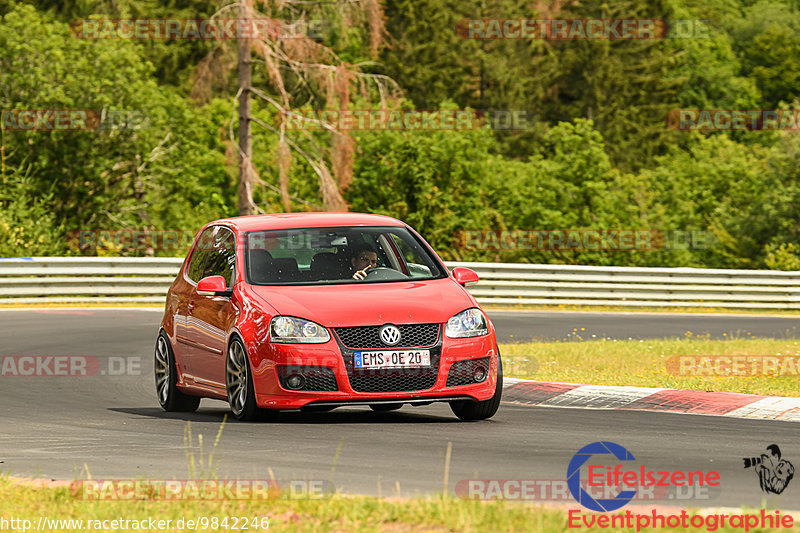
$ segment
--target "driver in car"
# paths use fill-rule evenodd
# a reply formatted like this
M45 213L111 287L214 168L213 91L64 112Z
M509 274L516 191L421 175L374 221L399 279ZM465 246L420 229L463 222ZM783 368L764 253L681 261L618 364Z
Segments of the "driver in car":
M351 258L351 262L354 272L352 278L358 280L363 280L366 278L368 270L377 266L378 258L376 251L370 246L365 244L355 248L354 252Z

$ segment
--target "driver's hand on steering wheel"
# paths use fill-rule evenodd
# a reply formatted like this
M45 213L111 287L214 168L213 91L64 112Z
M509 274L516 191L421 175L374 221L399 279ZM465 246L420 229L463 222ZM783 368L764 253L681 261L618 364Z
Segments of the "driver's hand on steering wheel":
M366 279L367 275L367 271L373 267L374 266L370 265L361 270L356 271L353 275L352 278L358 280L362 280Z

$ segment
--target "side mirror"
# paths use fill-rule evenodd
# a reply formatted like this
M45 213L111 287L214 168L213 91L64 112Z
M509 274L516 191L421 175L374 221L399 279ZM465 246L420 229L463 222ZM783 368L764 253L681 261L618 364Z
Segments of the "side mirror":
M479 280L478 274L474 271L468 268L461 267L457 267L452 270L453 276L456 281L463 286L469 286L477 284Z
M222 276L216 275L204 278L199 281L197 287L197 294L204 296L230 296L232 293L232 289L227 289L225 280Z

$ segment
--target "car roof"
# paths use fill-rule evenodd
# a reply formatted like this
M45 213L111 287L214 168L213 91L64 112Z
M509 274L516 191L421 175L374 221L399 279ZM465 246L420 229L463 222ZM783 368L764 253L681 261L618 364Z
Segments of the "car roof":
M387 216L361 213L339 212L306 212L302 213L282 213L234 217L217 220L211 224L226 224L242 232L277 229L285 229L319 227L338 226L405 226L403 222Z

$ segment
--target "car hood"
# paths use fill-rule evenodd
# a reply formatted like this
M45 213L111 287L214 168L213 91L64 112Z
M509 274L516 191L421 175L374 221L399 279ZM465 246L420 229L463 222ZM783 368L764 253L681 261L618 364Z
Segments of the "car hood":
M326 327L377 325L388 323L400 324L417 323L444 323L456 313L476 305L471 296L451 278L424 281L302 286L251 286L257 298L276 310L278 314L298 317L312 320Z

